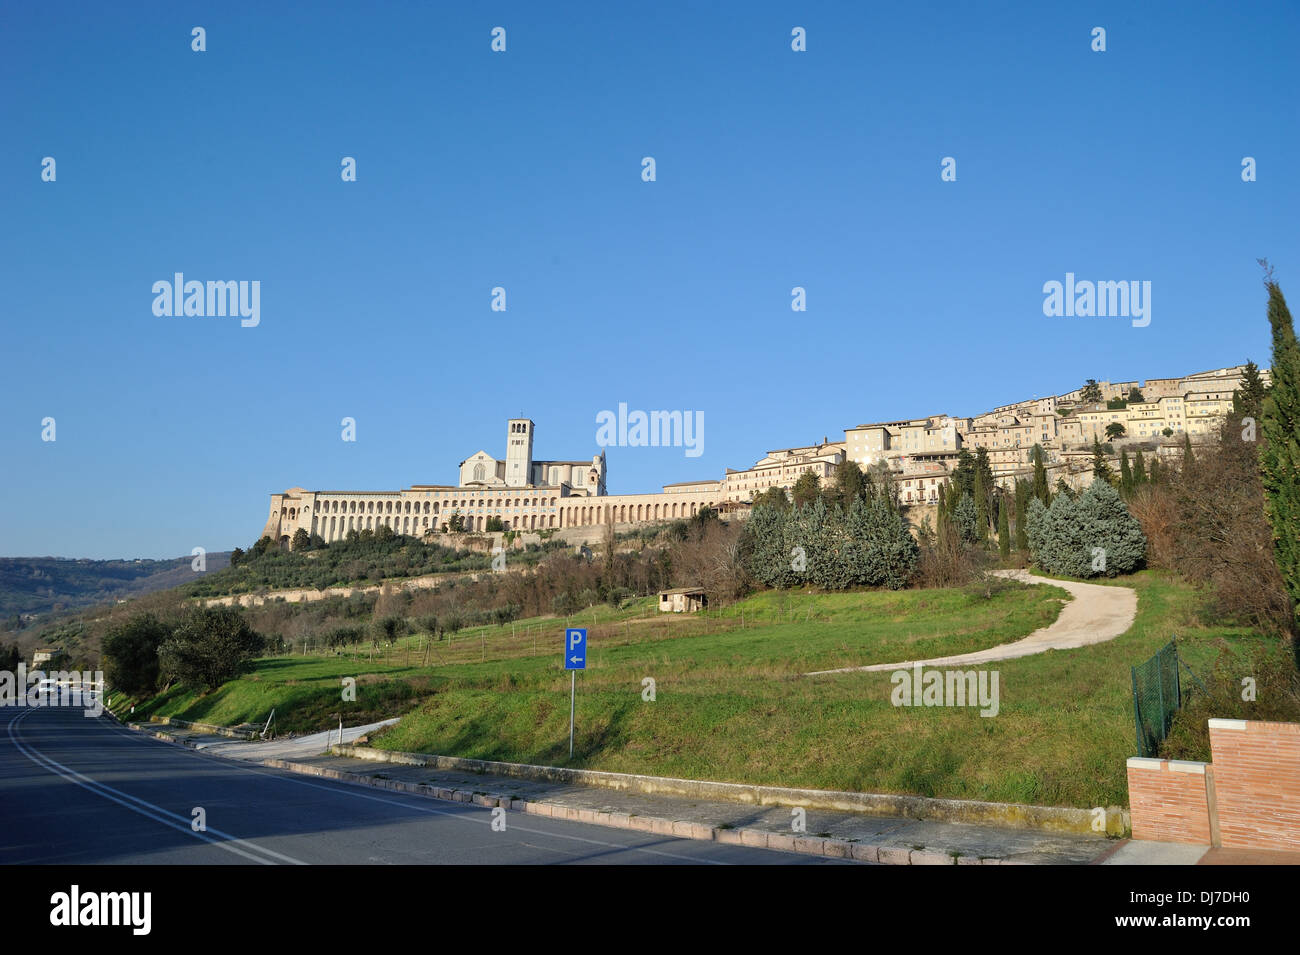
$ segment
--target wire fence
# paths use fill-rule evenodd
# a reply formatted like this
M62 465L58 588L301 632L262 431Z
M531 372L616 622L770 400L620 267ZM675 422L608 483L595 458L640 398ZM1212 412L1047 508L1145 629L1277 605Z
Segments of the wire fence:
M1138 756L1153 757L1157 755L1161 744L1168 734L1175 715L1182 705L1184 694L1180 678L1180 664L1175 638L1144 663L1131 668L1135 728Z

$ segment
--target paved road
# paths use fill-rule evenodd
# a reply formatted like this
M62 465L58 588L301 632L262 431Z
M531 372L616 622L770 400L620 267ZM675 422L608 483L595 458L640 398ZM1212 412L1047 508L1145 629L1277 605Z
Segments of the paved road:
M1120 586L1108 586L1040 577L1023 570L1005 570L992 573L1032 584L1045 584L1062 588L1074 598L1064 606L1054 622L1017 641L979 651L920 660L833 669L803 674L809 676L837 673L891 671L920 665L933 667L988 663L1038 654L1053 650L1073 649L1111 640L1127 631L1136 619L1137 595L1132 588Z
M507 812L505 832L493 831L491 809L384 792L242 765L132 733L107 718L92 719L71 708L0 708L0 863L127 864L493 864L615 863L634 864L826 864L835 860L621 830ZM207 832L192 831L194 808L205 809Z

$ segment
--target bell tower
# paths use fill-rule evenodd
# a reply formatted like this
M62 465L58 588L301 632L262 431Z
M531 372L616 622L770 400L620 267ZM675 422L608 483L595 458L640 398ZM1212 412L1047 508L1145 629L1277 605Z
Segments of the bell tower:
M523 487L529 484L532 467L532 455L535 424L531 419L523 418L509 419L505 475L505 484L510 487Z

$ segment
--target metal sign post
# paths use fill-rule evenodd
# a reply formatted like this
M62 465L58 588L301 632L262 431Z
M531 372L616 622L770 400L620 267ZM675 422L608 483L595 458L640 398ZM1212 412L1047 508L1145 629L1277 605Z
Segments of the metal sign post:
M574 747L574 720L576 696L576 671L585 669L586 655L587 630L583 628L568 628L565 633L565 640L564 659L565 669L571 671L571 698L569 750L570 759L572 759Z

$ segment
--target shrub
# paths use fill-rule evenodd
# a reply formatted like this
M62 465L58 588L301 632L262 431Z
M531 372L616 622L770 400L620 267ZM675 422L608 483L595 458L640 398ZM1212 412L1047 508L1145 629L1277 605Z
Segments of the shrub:
M1081 494L1075 497L1063 494L1056 497L1049 508L1031 505L1029 512L1029 542L1035 561L1047 572L1083 578L1104 574L1111 577L1138 569L1145 557L1146 541L1138 522L1129 512L1116 489L1108 481L1097 479Z
M162 674L169 679L175 679L188 686L205 690L213 689L250 668L253 657L265 647L264 638L252 629L241 613L229 607L210 607L191 611L168 639L160 645L158 655Z

